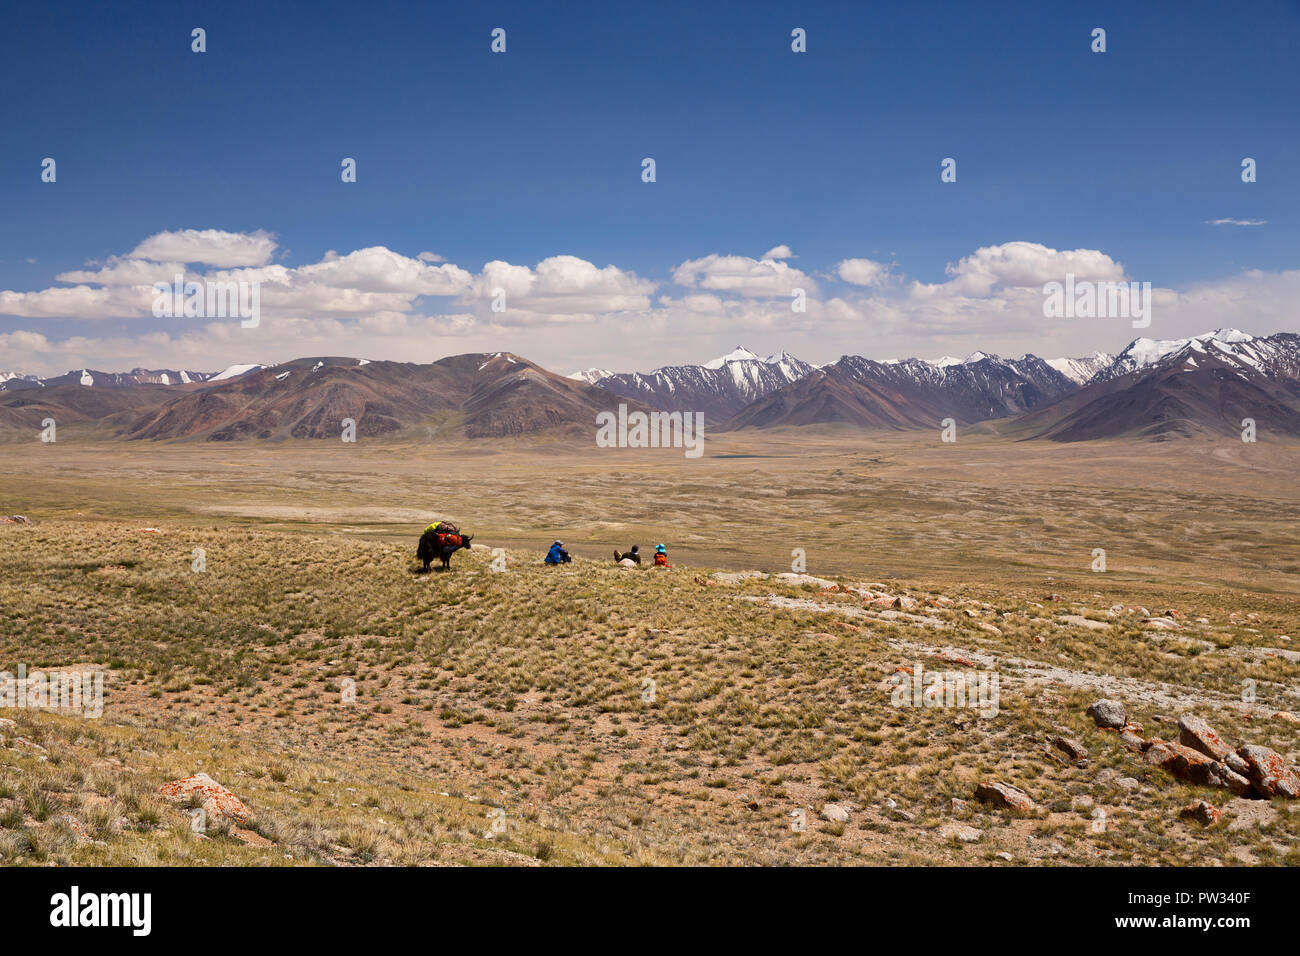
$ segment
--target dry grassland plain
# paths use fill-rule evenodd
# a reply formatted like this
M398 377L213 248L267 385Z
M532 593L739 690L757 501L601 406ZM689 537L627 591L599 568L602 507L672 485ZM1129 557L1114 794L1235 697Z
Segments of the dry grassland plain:
M21 708L1 711L0 864L708 864L1231 865L1299 862L1300 815L1283 800L1245 800L1176 779L1095 726L1083 711L1099 697L1122 699L1143 736L1177 740L1180 713L1201 714L1228 740L1265 744L1297 763L1300 729L1284 715L1300 709L1299 446L1221 441L1053 443L1008 441L991 425L943 445L938 436L813 429L709 435L704 458L555 441L166 444L101 441L67 428L56 442L0 445L0 510L32 521L0 526L0 670L92 668L107 674L101 718ZM996 717L967 708L895 706L895 673L914 667L996 673L1001 693ZM202 770L238 795L253 813L249 823L193 833L187 809L160 798L159 785ZM451 518L488 549L505 548L506 571L494 571L492 550L458 551L450 573L414 574L418 533L434 518ZM973 799L981 780L1021 787L1037 806L1021 815ZM617 570L611 551L666 543L673 570ZM1178 817L1182 807L1203 798L1226 810L1222 823L1206 828ZM727 576L726 571L790 572L799 548L814 579ZM559 570L540 563L551 540L561 537L577 559ZM1053 734L1082 742L1087 761L1061 759Z

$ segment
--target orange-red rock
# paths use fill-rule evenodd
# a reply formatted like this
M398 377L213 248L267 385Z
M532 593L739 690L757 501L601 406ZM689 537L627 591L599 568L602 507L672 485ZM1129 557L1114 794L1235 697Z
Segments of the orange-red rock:
M173 800L186 801L194 794L200 794L202 808L210 815L224 817L234 822L243 824L249 822L251 814L247 807L231 792L204 773L200 773L165 784L157 791L163 796Z

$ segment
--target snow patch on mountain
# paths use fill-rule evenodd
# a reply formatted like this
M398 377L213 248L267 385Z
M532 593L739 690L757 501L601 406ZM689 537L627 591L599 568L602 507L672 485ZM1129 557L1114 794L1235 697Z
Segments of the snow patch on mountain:
M1092 379L1097 373L1111 365L1116 360L1114 356L1099 350L1089 357L1075 358L1062 358L1045 360L1047 364L1078 385L1082 385Z
M213 376L209 381L220 381L235 378L251 372L260 370L269 366L257 364L238 364L230 366Z
M595 367L573 372L566 377L572 380L581 381L591 384L598 384L601 379L611 377L614 373L610 370L595 368Z

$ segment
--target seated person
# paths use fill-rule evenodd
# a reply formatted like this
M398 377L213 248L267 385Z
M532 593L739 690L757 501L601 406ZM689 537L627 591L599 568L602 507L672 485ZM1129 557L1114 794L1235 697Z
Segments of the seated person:
M638 564L642 563L639 553L639 545L634 544L628 552L620 554L615 548L614 555L614 559L616 563L628 558Z
M654 558L654 567L672 567L668 564L668 560L665 546L661 543L656 546Z
M545 563L557 565L563 563L571 563L571 558L560 540L556 540L551 547L545 558Z

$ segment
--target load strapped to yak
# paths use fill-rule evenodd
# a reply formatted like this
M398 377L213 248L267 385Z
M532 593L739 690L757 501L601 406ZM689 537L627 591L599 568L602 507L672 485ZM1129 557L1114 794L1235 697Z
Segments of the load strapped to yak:
M429 525L425 530L425 534L433 533L437 538L439 547L448 546L461 547L462 543L459 527L448 521L438 521Z

